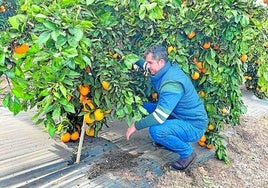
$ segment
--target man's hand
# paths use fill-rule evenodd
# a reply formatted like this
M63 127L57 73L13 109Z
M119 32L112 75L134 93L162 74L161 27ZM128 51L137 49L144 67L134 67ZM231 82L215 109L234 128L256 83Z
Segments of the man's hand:
M126 134L126 138L128 141L130 137L135 131L136 133L136 129L134 123L127 129Z

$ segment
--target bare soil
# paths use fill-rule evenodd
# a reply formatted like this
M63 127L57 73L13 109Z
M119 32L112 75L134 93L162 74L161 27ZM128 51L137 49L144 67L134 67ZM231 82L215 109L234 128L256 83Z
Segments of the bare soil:
M234 127L227 127L224 134L227 142L227 151L231 162L230 165L226 165L223 161L219 161L216 157L201 163L195 163L185 171L175 171L170 169L169 165L164 166L162 169L164 171L163 175L159 176L152 172L151 169L136 168L137 164L141 159L126 152L123 152L118 149L112 151L106 154L99 160L94 165L91 169L88 175L89 179L92 179L104 174L112 174L116 176L119 176L124 180L131 183L132 182L142 181L151 182L152 187L156 188L169 187L181 187L185 188L202 187L218 187L231 188L236 187L240 188L251 187L259 187L261 188L268 187L268 160L266 159L268 156L268 117L262 117L258 119L243 116L241 119L241 124ZM141 170L145 171L145 175L140 172Z
M213 158L201 163L195 163L184 172L170 170L169 166L163 167L164 173L160 176L156 175L149 169L142 169L145 171L143 174L138 172L139 169L135 168L138 162L138 155L132 155L126 152L121 151L117 149L105 154L94 164L94 168L88 174L88 179L93 179L103 174L110 173L123 179L130 182L143 181L152 182L151 186L156 188L169 187L181 187L185 188L200 187L222 187L226 188L237 187L259 187L261 188L268 187L268 133L268 117L264 117L258 118L246 116L242 116L240 125L233 127L227 127L224 133L227 143L227 151L231 162L229 166L223 162ZM1 77L2 82L0 82L0 88L6 87L9 88L7 82ZM0 106L2 102L3 94L0 92ZM7 89L6 88L4 92L5 94Z

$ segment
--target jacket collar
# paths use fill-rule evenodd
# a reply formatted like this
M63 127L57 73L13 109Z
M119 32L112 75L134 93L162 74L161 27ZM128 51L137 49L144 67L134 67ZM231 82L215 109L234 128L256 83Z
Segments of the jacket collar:
M151 76L151 78L153 82L159 80L161 78L162 78L163 75L168 71L171 66L171 64L168 60L165 65L159 72L154 75Z

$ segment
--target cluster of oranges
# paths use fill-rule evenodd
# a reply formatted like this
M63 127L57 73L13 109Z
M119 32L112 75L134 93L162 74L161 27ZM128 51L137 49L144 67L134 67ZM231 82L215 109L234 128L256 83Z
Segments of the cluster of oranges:
M90 85L86 84L82 84L78 86L80 103L82 104L82 108L81 110L85 113L83 117L84 122L88 125L87 126L85 132L87 136L94 137L95 133L94 126L93 127L94 122L98 122L102 121L105 117L105 115L110 113L111 111L112 110L107 110L105 111L101 109L96 107L93 101L90 97L91 88ZM77 141L80 135L80 126L78 125L76 126L76 130L72 133L68 132L68 131L61 135L60 140L65 143L71 141ZM101 81L101 85L104 90L109 90L110 88L110 83L106 81ZM91 71L90 67L88 67L84 70L90 75ZM70 101L72 99L72 95L68 95L66 100Z
M207 136L205 134L199 139L198 143L201 147L205 147L209 149L212 149L213 147L214 146L210 143L208 144L206 143L207 139ZM214 130L214 126L211 124L209 124L207 128L208 131L213 131Z
M60 140L65 143L71 141L69 140L73 141L77 141L79 139L79 135L80 136L78 131L73 132L72 134L68 132L67 132L62 135L61 134Z

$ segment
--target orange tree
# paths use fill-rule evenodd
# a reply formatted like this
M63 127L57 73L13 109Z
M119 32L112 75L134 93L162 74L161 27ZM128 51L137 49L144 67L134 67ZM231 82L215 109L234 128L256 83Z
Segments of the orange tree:
M268 30L268 20L264 18L267 17L267 11L265 12L262 11L256 12L257 8L255 11L250 10L247 15L249 17L250 21L254 23L254 29L252 29L252 25L244 29L248 36L244 38L247 40L247 44L246 48L249 48L248 58L246 58L247 65L246 70L244 73L244 77L245 85L247 89L252 91L257 97L262 98L267 97L268 89L268 66L266 62L268 61L267 57L268 43L268 36L267 38Z
M1 41L0 58L1 74L5 74L12 82L11 92L5 96L3 104L16 114L23 110L36 107L36 113L34 117L38 123L43 123L51 136L68 132L75 132L84 119L90 127L95 129L94 134L97 135L102 126L110 118L125 119L129 125L134 117L137 121L146 113L141 104L147 100L155 100L152 89L148 83L148 78L144 72L133 70L133 65L139 58L144 50L154 43L161 43L167 47L171 61L180 64L184 71L191 77L196 88L203 100L209 116L208 130L205 135L204 145L210 146L214 145L218 158L229 164L225 146L222 142L221 133L226 124L237 125L242 113L246 110L243 104L239 87L242 83L247 64L241 57L245 53L249 60L261 55L260 61L264 63L268 55L258 53L263 46L255 43L256 39L263 42L265 29L262 23L266 15L263 7L256 7L251 0L246 2L229 0L203 1L190 2L177 0L138 0L62 0L56 1L22 0L17 15L9 18L10 27L5 32L1 32ZM266 80L267 71L264 67L261 73Z

